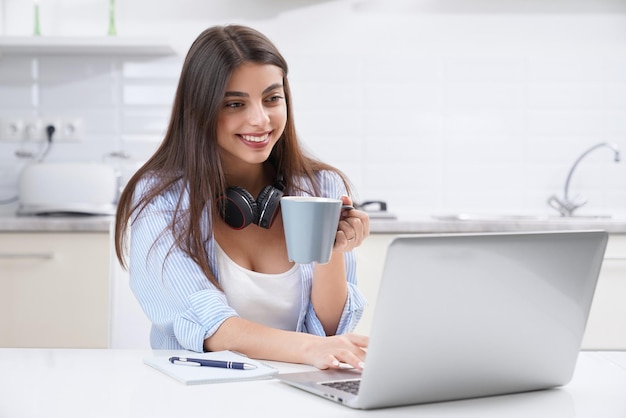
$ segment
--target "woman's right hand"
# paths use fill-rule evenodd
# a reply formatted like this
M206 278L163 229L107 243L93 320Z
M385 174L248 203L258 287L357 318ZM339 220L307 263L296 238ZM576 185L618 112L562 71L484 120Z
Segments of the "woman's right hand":
M306 355L308 359L308 363L320 369L339 368L341 363L347 364L358 370L363 369L369 337L351 333L347 334L324 337L318 337L310 344L306 350Z
M362 370L370 337L351 333L331 336L321 336L300 332L282 330L261 325L239 317L231 317L224 321L215 333L204 341L204 351L211 351L232 350L257 359L313 365L319 369L340 368L342 363L348 364L358 370Z

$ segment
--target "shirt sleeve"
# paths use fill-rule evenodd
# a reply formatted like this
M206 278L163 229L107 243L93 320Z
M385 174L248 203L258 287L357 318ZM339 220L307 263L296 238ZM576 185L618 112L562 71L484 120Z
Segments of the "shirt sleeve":
M130 260L129 267L131 289L159 335L170 341L162 341L157 348L175 347L179 345L186 349L202 353L204 340L214 333L226 319L238 315L228 304L222 291L216 288L203 273L197 264L186 255L181 249L174 245L174 238L169 228L178 196L175 191L157 197L134 219L131 228ZM215 265L213 259L210 265Z
M361 318L367 302L365 298L357 287L356 256L354 250L344 254L347 276L348 294L336 333L337 334L344 334L353 331ZM347 191L341 179L336 173L328 171L322 171L319 176L321 193L323 197L336 198L347 195ZM322 336L326 335L322 325L315 313L309 296L307 312L305 319L304 330L309 333ZM311 278L311 284L312 286L313 264L303 265L304 270L303 273Z

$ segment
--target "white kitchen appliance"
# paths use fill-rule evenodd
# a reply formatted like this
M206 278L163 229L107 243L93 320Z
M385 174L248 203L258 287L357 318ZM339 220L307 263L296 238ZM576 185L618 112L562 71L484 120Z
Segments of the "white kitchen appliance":
M118 195L118 176L113 167L100 163L33 163L25 166L20 175L18 187L20 205L18 209L18 215L54 215L61 214L98 215L115 215L116 202Z

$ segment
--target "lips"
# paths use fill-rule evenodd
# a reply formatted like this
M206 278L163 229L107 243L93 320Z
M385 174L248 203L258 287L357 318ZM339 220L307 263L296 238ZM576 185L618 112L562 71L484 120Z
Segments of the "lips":
M266 132L266 133L255 135L248 134L244 134L238 135L246 142L255 143L255 144L267 142L270 136L270 132Z
M237 135L243 144L250 149L257 150L263 150L267 148L270 143L272 138L272 131L262 133L258 134L241 134Z

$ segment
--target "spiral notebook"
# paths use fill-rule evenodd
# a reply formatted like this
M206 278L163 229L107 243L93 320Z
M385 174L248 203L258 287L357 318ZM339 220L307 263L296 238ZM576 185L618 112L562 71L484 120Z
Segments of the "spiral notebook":
M189 385L217 383L252 380L267 379L272 377L278 373L277 369L270 366L259 361L231 351L223 351L203 353L199 353L187 351L164 351L161 353L157 351L153 356L144 358L144 363L175 379L184 384ZM215 367L193 366L189 366L177 364L172 364L168 359L173 356L247 363L255 365L257 369L247 370L230 369Z

